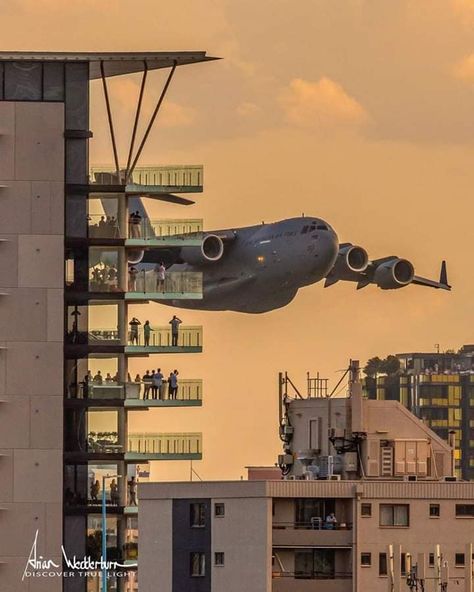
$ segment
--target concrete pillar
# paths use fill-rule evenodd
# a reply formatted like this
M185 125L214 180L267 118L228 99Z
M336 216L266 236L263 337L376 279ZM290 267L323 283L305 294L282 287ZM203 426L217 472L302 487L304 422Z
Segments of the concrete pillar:
M473 562L472 558L473 548L472 542L465 545L465 565L464 584L465 582L464 592L473 592L473 586L472 588L473 580Z
M118 206L118 210L117 217L118 223L120 230L120 236L127 238L128 236L128 221L127 200L125 194L117 194Z
M401 579L401 558L402 548L400 544L394 544L393 547L393 567L394 581L393 592L401 592L402 589L401 584L402 580Z

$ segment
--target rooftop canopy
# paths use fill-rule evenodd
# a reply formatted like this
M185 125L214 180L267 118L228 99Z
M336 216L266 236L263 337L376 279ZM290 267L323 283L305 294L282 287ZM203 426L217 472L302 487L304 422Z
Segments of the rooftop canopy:
M11 52L0 52L0 62L15 61L22 61L29 62L33 61L48 62L90 62L89 76L91 80L101 78L101 71L100 64L103 63L106 77L128 74L143 71L145 61L149 70L171 67L174 63L178 66L220 59L209 56L203 51L163 52L128 52L124 53L112 52L95 53L83 52L30 52L15 51Z

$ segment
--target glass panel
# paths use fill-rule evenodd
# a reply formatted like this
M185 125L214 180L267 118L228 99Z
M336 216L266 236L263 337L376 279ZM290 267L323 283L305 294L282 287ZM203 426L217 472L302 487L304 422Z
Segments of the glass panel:
M116 453L122 451L122 446L118 442L118 411L88 410L88 451L94 453Z
M119 285L119 258L117 249L109 249L93 247L89 249L89 291L94 292L114 292L121 291Z
M128 337L128 341L130 345L158 347L198 347L202 346L202 327L192 326L180 326L178 333L173 334L169 326L150 327L150 330L144 331L143 327L136 325L137 328L132 330L132 326L129 322L130 328Z
M148 371L141 377L137 374L134 381L127 383L126 390L126 395L127 399L137 399L148 400L146 399L163 400L170 399L183 401L188 400L202 400L202 380L198 379L183 379L179 378L177 381L177 388L171 376L173 372L168 377L161 375L162 379L157 375L162 373L157 370Z
M142 186L179 187L184 187L197 188L194 190L201 190L203 183L203 167L200 165L185 165L181 166L166 166L144 167L135 167L130 184ZM112 167L93 167L90 171L91 183L108 184L113 184L117 183L115 171Z
M385 526L392 526L393 524L393 507L394 506L381 504L380 507L380 525Z
M408 512L408 506L404 505L395 505L394 508L394 526L408 526L409 521Z
M104 304L91 304L88 306L68 306L66 342L74 344L107 345L120 345L118 326L118 304ZM104 324L108 326L107 330L102 328Z
M132 433L128 435L128 452L148 454L198 454L202 452L201 434L134 434Z
M304 551L295 551L295 578L300 579L313 579L313 554L312 550L306 550Z
M173 219L155 220L146 218L144 219L132 213L129 218L128 238L156 239L179 238L183 240L192 238L197 239L202 237L203 222L202 219Z
M118 220L118 198L115 196L101 196L101 199L88 199L88 236L91 238L120 238L124 235L120 231Z
M169 272L158 264L153 270L138 270L134 265L130 265L128 271L128 291L140 293L181 294L187 293L192 294L201 295L203 290L203 276L202 272Z
M5 79L4 83L5 93L5 100L10 101L42 101L42 64L37 62L29 62L23 61L21 62L5 62Z
M333 578L335 573L335 551L332 549L316 549L314 552L314 569L315 577L328 578Z
M100 515L88 514L87 549L87 555L91 557L93 561L100 561L102 544L102 518ZM106 535L107 557L107 561L119 561L120 557L118 539L118 521L116 516L107 516L106 521Z
M45 62L43 66L43 100L48 101L64 101L64 63Z
M125 384L119 380L118 373L118 357L113 357L109 358L99 357L100 358L70 359L66 360L66 380L67 398L123 399L125 395Z
M124 553L124 559L130 561L138 561L138 521L137 517L127 517L127 523L125 532Z

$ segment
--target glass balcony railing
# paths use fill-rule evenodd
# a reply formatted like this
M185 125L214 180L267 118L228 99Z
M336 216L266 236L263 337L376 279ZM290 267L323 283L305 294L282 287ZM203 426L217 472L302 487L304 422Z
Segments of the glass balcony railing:
M181 241L192 240L199 240L202 238L203 224L203 219L165 219L161 220L143 219L137 222L129 221L128 228L128 237L131 241L136 240L159 241L165 242L171 240Z
M129 434L128 439L128 448L127 452L139 454L160 455L190 455L202 454L202 435L198 433L187 433L153 434Z
M202 165L171 165L167 166L148 166L135 167L132 175L128 182L127 186L150 187L156 187L167 188L172 191L201 191L203 186L203 169ZM120 171L120 180L118 177L114 167L106 166L91 167L90 174L90 181L92 184L109 185L123 184L125 180L125 170Z
M141 325L137 331L130 331L128 337L129 346L148 347L202 347L203 339L202 327L198 326L181 326L177 335L173 335L169 326L153 327L149 334L145 333Z
M168 297L179 298L185 295L196 298L202 298L203 286L203 274L200 272L166 272L164 280L159 278L159 272L154 270L133 272L129 270L128 289L128 298L132 298L137 296L141 297L145 294L152 294L159 298L164 298Z
M123 238L123 232L121 231L119 223L115 216L99 215L90 215L87 217L88 225L88 238L97 238L118 239Z
M126 384L126 399L132 403L135 401L143 401L152 403L154 401L202 401L202 380L198 379L179 379L176 396L169 390L169 384L165 376L161 389L154 385L152 379L138 381Z

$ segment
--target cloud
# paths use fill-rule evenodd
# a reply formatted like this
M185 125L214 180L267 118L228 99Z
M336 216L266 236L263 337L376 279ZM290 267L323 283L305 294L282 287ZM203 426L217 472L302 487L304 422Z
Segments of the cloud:
M315 127L320 129L342 127L357 128L369 121L369 117L366 111L358 101L346 93L341 85L327 77L323 77L319 81L315 82L302 79L293 79L288 88L281 93L279 101L284 111L286 120L293 125L304 127Z
M470 82L474 82L474 52L464 58L456 64L453 69L453 73L456 78L466 81Z
M189 127L196 121L196 109L174 102L169 101L163 104L162 110L158 117L157 125L168 128L175 127Z
M261 110L259 106L254 103L250 102L243 102L238 105L236 110L238 114L242 117L253 117L260 113Z

